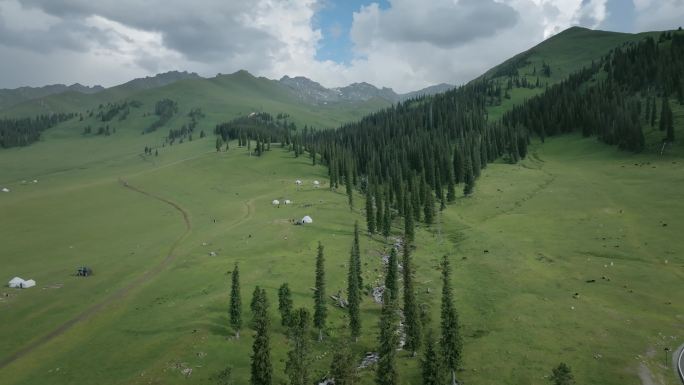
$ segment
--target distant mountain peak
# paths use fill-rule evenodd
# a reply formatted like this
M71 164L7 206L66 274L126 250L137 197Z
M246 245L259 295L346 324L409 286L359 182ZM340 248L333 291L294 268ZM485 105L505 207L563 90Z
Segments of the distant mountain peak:
M169 71L167 72L141 78L134 79L121 85L121 87L141 90L155 88L170 84L180 80L191 79L200 79L201 77L196 72L180 71Z
M316 104L321 104L345 102L364 102L374 98L382 99L392 103L423 95L431 95L440 92L444 92L450 89L454 88L454 86L443 83L405 94L397 94L393 89L386 87L379 88L367 82L355 82L343 87L327 88L323 86L319 83L303 76L298 76L292 77L285 75L278 82L286 87L300 99L309 103Z

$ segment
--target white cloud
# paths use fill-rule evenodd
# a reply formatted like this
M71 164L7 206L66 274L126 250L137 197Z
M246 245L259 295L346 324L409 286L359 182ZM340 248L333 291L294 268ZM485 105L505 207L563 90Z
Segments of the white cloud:
M255 74L274 78L303 75L330 87L365 81L402 92L441 82L462 84L511 56L572 25L596 27L606 18L606 0L436 0L425 2L406 0L390 0L389 7L383 8L373 2L354 13L350 36L353 46L353 58L345 64L315 59L317 50L324 43L323 33L313 21L324 0L209 0L190 2L183 0L100 0L0 0L0 57L0 87L12 87L25 84L36 85L59 82L113 85L137 77L174 69L194 71L206 76L246 69ZM637 28L652 29L675 26L667 24L684 18L684 0L634 0L638 15Z
M644 31L674 29L684 25L684 0L634 0L635 9L637 13L635 24L638 31Z

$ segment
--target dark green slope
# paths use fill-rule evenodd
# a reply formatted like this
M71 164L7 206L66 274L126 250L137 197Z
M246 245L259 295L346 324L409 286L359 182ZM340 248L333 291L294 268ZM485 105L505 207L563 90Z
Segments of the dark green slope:
M507 60L489 70L475 80L489 79L499 82L503 88L501 101L494 102L488 110L492 118L498 118L507 110L529 98L543 92L547 85L557 84L573 73L587 66L591 65L592 61L598 61L612 50L625 44L642 40L648 36L657 37L660 32L647 32L635 34L601 31L578 27L572 27L546 40L534 47ZM513 84L513 88L505 92L510 78L515 81L516 77L521 82L527 82L535 87L529 87ZM548 66L549 74L544 74L544 65Z

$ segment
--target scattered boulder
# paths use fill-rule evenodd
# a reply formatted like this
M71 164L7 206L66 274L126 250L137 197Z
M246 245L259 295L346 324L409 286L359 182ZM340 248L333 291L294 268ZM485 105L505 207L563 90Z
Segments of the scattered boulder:
M372 366L378 362L379 358L379 354L375 352L367 352L363 359L358 367L358 369L364 369L369 367Z

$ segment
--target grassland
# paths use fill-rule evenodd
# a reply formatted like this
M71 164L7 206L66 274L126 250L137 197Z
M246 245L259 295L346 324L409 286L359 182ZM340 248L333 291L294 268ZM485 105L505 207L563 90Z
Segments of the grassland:
M343 290L353 221L364 221L359 210L349 211L344 194L311 187L313 179L326 180L325 169L276 147L260 159L235 146L226 153L213 152L213 140L206 138L163 149L159 157L141 157L138 149L147 138L124 130L109 138L78 138L66 127L58 127L44 143L0 153L4 167L0 178L13 192L0 195L1 274L8 279L15 275L38 280L38 288L24 291L5 290L0 313L0 357L4 358L124 289L151 270L150 279L112 301L65 332L0 370L4 384L52 383L145 384L208 383L219 370L231 365L236 383L246 383L252 332L244 331L241 341L232 339L227 320L228 272L237 261L241 267L243 302L248 303L255 284L267 288L271 302L276 383L282 382L287 342L275 311L277 286L288 281L294 292L296 306L312 306L313 264L316 243L321 240L326 248L329 294ZM678 236L682 229L684 148L679 144L662 156L626 154L588 139L568 136L533 145L531 156L519 165L491 164L484 172L473 198L462 198L442 213L439 225L418 231L417 278L420 302L428 305L428 324L437 329L439 304L437 259L447 253L455 263L454 280L466 340L463 379L468 383L543 384L550 368L561 360L570 363L580 383L639 384L638 371L642 362L663 384L676 384L673 374L661 366L663 346L675 347L683 341L684 304L680 303L684 245ZM329 363L331 343L341 335L345 320L342 310L331 310L330 338L316 347L315 373L322 376ZM364 238L362 244L366 283L381 278L384 240ZM363 307L364 334L355 349L359 356L374 349L379 308L368 296ZM192 227L167 265L162 265L172 244L185 230L181 215L171 205L123 187L120 180L174 202L188 212ZM418 383L417 360L402 352L400 366L404 383ZM86 279L71 276L77 265L91 265L97 274ZM305 215L314 217L313 226L292 226L288 220ZM291 198L296 204L275 209L269 204L273 198ZM362 384L373 383L372 371L365 370ZM19 180L38 176L39 183L22 185ZM307 183L298 191L293 181L299 177ZM180 373L187 366L194 370L188 379ZM362 197L356 196L356 206L363 207ZM83 162L93 156L100 161Z

